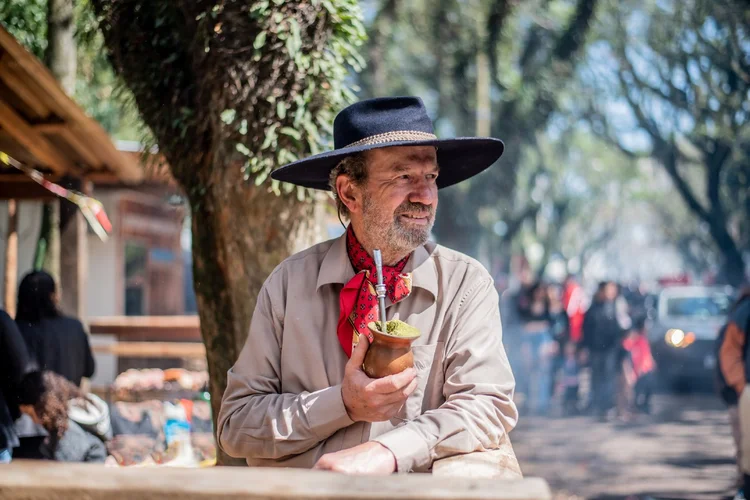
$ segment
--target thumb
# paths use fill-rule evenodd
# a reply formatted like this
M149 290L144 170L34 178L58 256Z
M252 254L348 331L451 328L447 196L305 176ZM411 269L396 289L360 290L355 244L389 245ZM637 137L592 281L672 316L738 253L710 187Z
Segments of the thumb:
M369 340L366 335L359 335L359 340L357 346L353 350L349 362L355 369L361 370L369 345Z

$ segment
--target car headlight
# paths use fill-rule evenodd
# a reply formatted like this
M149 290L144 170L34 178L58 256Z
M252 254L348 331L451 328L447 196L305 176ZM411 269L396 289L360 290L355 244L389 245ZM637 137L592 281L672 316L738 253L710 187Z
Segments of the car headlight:
M692 344L695 340L695 335L693 332L689 332L685 333L682 329L671 329L666 332L665 338L665 342L669 345L673 347L680 348L684 348Z

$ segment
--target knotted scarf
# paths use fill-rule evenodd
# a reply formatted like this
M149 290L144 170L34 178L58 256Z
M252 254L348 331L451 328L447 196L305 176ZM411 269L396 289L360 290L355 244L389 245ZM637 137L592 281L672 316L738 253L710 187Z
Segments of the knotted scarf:
M360 335L366 335L371 342L372 337L367 327L368 322L379 321L378 301L375 286L377 279L376 267L374 260L367 252L357 239L350 224L347 230L346 238L347 254L356 273L354 277L345 284L340 294L340 315L337 328L338 339L346 354L350 358L352 350ZM408 255L394 266L383 266L383 278L386 289L386 295L394 304L406 298L411 292L412 280L410 274L403 274L403 270L408 260Z

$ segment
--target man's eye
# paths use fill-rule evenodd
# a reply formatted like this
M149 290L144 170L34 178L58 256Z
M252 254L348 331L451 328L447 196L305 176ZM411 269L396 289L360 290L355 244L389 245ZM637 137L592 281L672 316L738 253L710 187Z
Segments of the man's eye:
M427 177L428 179L433 180L437 179L438 175L439 174L428 174Z
M407 174L402 174L404 175L400 175L398 179L407 180L411 177Z

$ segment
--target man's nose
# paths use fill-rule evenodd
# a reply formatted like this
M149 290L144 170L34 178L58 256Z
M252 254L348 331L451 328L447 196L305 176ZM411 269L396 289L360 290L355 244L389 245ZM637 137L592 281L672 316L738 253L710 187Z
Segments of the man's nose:
M409 198L409 201L415 203L419 203L430 206L434 205L437 198L437 188L434 183L426 180L414 182Z

